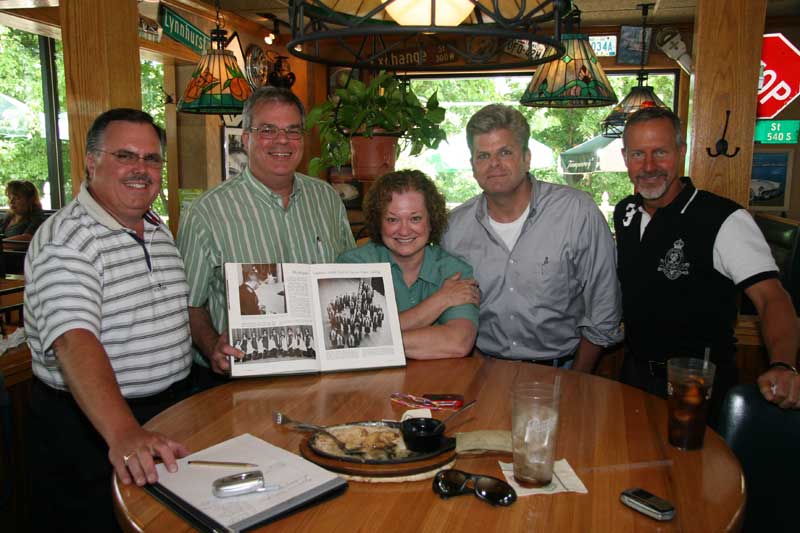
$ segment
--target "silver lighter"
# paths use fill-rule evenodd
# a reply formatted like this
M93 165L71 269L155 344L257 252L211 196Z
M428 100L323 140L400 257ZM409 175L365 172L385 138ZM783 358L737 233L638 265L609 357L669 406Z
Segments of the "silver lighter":
M255 492L262 492L278 490L280 485L267 485L261 470L255 470L222 477L214 481L212 485L212 491L215 496L219 498L223 498L232 497Z

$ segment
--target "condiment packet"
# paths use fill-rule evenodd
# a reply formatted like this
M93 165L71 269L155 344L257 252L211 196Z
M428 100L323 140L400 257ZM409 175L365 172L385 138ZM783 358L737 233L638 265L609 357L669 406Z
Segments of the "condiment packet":
M516 490L518 497L539 494L553 494L563 492L573 492L585 494L589 492L580 479L569 464L565 458L554 462L553 477L551 484L538 488L522 488L515 480L513 474L513 464L500 462L499 463L502 472L507 482Z

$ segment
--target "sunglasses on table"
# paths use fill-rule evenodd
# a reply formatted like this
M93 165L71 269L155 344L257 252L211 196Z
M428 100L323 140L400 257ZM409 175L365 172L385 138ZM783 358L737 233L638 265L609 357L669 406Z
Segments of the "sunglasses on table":
M474 475L459 470L452 469L439 471L433 479L433 491L444 499L465 494L473 493L479 498L492 505L509 506L517 499L516 491L506 482L494 477L481 475Z

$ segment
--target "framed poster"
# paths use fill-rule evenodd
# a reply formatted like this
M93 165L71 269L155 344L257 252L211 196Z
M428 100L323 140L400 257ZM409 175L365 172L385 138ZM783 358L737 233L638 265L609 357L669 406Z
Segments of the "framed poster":
M753 156L749 196L751 209L762 211L788 211L790 199L790 190L792 178L792 168L794 164L794 150L790 148L772 148L756 147Z
M248 157L244 149L242 139L242 128L224 127L223 152L223 178L224 180L233 178L237 176L247 167Z
M640 26L626 26L624 25L620 27L620 34L617 51L617 57L616 62L619 64L632 64L639 65L642 61L642 32L643 28ZM644 64L647 64L652 32L652 28L648 27L646 30L644 44Z

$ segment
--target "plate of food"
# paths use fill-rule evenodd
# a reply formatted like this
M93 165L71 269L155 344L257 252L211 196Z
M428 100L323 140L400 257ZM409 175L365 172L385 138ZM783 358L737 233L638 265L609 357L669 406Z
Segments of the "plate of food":
M400 423L393 421L368 421L329 426L325 428L344 444L344 450L329 436L322 433L315 433L308 440L308 447L319 456L349 462L367 464L390 464L409 463L425 460L439 455L455 448L455 438L442 437L440 447L428 452L421 453L409 450L404 443Z

